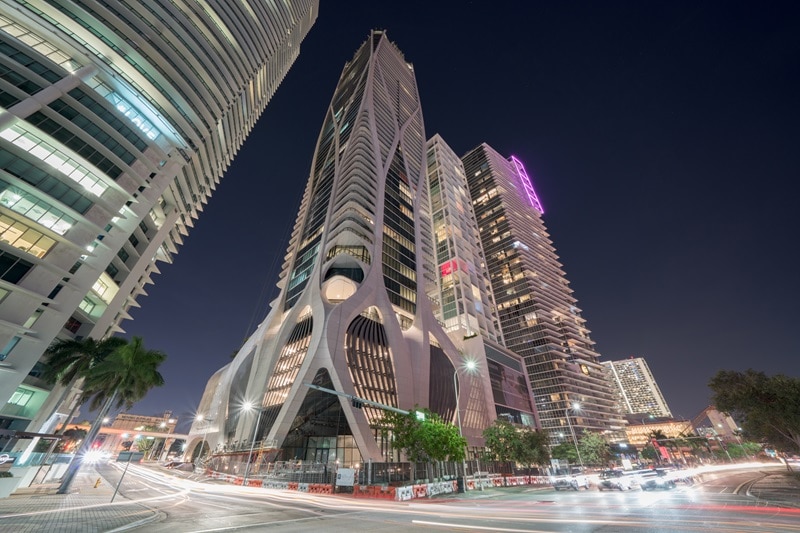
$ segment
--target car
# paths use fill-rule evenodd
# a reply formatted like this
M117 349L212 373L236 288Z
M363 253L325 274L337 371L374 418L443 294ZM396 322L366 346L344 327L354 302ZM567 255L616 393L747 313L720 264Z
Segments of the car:
M601 473L598 488L600 491L609 490L618 490L622 491L631 490L636 485L636 481L635 477L627 474L621 470L607 470Z
M556 491L565 490L579 490L580 488L589 489L590 485L588 477L579 469L572 469L571 471L567 469L559 469L550 478L550 483Z
M668 490L676 487L675 479L673 477L670 472L660 469L656 469L641 475L639 483L640 487L643 491L654 490Z

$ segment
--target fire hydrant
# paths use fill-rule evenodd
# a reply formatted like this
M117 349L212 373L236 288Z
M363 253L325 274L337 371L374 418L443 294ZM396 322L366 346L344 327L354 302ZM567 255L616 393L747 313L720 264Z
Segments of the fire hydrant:
M97 479L94 485L94 488L97 488L101 483L101 478L97 478Z

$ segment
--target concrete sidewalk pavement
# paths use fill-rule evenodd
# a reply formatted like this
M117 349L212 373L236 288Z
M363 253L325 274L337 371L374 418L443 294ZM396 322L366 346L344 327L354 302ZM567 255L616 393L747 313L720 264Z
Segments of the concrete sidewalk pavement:
M65 495L56 494L59 484L46 484L28 488L18 489L10 498L0 499L0 533L35 533L45 532L56 533L85 533L123 531L144 525L163 516L159 511L126 499L121 494L117 494L112 505L110 501L114 493L115 486L100 476L94 468L84 467L77 475L69 493Z
M747 491L747 495L754 498L760 502L769 505L776 505L800 508L800 473L796 472L790 474L787 470L782 472L771 472L766 475L751 485Z

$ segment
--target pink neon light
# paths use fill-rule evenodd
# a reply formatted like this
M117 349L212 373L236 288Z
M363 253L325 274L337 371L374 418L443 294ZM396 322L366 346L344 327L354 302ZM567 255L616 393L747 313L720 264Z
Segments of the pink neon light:
M510 159L514 165L531 204L534 208L542 214L544 214L544 211L540 202L534 190L531 182L520 160L513 156Z

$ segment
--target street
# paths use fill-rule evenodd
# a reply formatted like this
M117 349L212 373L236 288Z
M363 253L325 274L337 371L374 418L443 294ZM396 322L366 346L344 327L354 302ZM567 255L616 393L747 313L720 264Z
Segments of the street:
M508 487L463 495L402 502L356 499L346 496L329 496L197 482L168 474L156 469L134 465L129 470L123 483L122 494L129 499L145 500L148 506L158 508L163 515L159 520L145 525L140 529L155 532L269 531L313 531L336 532L371 531L404 532L411 528L424 530L505 531L575 531L735 531L739 532L800 531L800 510L757 506L743 491L749 483L762 476L762 470L729 471L706 475L702 483L667 491L601 492L595 489L576 492L557 492L549 488L527 487ZM112 464L103 467L101 473L110 481L119 478L119 466Z

